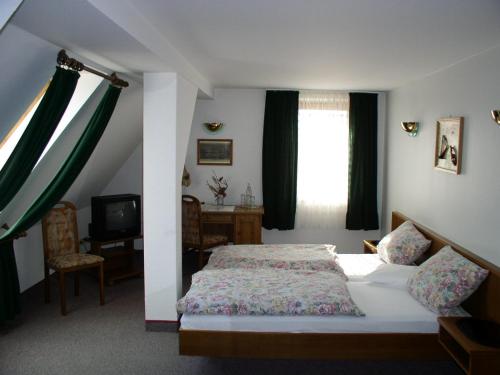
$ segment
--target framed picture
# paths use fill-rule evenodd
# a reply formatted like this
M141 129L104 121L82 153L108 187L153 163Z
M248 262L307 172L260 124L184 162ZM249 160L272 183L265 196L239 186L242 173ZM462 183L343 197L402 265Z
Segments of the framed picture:
M439 119L436 124L436 132L435 155L434 164L436 169L456 174L460 174L461 170L462 148L463 117L451 117Z
M233 153L233 139L198 139L197 146L197 165L232 165Z

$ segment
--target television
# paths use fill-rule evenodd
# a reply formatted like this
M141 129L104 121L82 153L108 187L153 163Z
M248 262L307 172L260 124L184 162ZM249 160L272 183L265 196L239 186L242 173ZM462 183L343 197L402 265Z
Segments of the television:
M96 196L91 198L91 222L89 225L89 234L92 240L104 241L136 236L141 233L141 196L134 194L122 194L118 195Z

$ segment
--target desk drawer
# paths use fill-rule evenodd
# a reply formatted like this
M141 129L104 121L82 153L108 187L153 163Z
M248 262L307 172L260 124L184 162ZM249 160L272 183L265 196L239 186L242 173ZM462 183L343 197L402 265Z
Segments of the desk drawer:
M223 223L232 224L233 222L233 215L231 214L222 214L204 213L203 215L202 213L202 218L203 222L208 223Z

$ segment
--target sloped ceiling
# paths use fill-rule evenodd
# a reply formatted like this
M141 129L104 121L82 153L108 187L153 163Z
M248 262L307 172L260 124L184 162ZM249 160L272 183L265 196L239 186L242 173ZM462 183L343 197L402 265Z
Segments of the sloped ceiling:
M381 1L367 0L219 0L215 1L193 0L25 0L13 20L19 26L48 40L82 54L96 54L135 72L152 71L177 71L199 87L237 87L389 90L433 73L500 44L500 1L496 0L385 0Z
M55 73L55 65L58 48L52 44L34 36L9 23L0 33L0 108L1 117L0 122L0 139L2 139L16 122L47 81Z

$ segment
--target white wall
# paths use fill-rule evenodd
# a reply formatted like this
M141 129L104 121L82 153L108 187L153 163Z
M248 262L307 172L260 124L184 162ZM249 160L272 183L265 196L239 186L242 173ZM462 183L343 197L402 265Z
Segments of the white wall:
M498 165L500 160L500 128L490 119L490 110L500 108L500 48L495 48L428 77L390 92L389 99L388 123L387 174L385 209L386 223L390 223L391 210L398 210L493 263L500 265L500 251L497 234L500 217L500 177ZM450 174L433 169L436 119L451 116L464 116L463 152L462 161L463 170L461 175ZM420 122L421 130L416 138L409 137L401 131L399 122L412 120Z
M191 194L208 203L214 203L213 195L209 191L205 182L210 179L214 170L218 176L222 175L227 178L229 182L225 204L234 204L239 203L241 193L244 193L248 181L252 186L258 204L262 204L262 178L261 174L262 154L261 150L265 101L265 90L257 89L215 89L215 99L197 99L186 159L186 166L191 176L191 186L183 189L184 193ZM233 166L197 166L197 140L201 138L233 139ZM210 133L202 124L206 122L220 122L224 123L222 129L216 133Z
M142 169L142 164L143 160L142 156L143 150L143 145L141 141L138 146L134 150L102 191L100 195L106 195L130 193L142 195L143 190Z
M251 185L258 204L262 204L262 177L261 173L262 157L262 143L265 102L265 89L216 89L214 99L199 99L196 104L191 133L186 160L186 166L191 176L192 186L183 189L183 193L193 195L208 203L214 203L214 199L206 185L212 174L212 170L229 179L229 184L225 204L240 204L240 194L244 193L248 181ZM300 229L289 231L267 230L263 229L263 243L335 243L340 252L362 252L362 239L376 239L380 237L380 231L348 231L344 229L332 230L322 230ZM233 166L197 166L197 142L198 138L212 138L233 139ZM385 125L385 93L379 93L379 212L381 212L381 205L384 155ZM216 121L223 122L225 126L216 133L211 133L204 128L203 123Z

